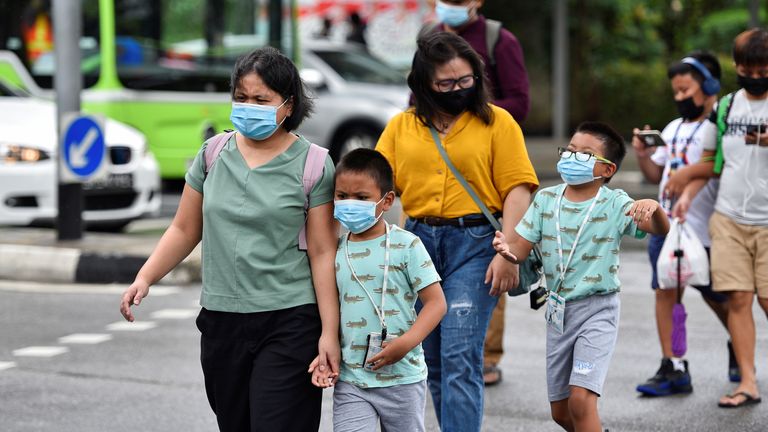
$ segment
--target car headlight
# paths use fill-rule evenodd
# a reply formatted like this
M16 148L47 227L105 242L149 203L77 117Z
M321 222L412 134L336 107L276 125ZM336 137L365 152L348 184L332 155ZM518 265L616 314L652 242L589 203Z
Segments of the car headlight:
M0 163L8 164L15 163L31 163L38 162L43 160L50 159L49 153L43 150L31 147L20 145L5 143L0 143Z

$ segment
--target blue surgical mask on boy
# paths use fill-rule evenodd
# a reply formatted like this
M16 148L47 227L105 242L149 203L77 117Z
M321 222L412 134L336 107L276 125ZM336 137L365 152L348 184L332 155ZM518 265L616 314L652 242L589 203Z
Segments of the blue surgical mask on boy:
M377 202L349 199L334 201L334 218L338 220L346 229L355 234L359 234L369 229L375 225L383 214L376 216L376 206L385 198L383 197Z
M264 140L272 136L282 124L287 116L278 125L277 120L277 110L285 104L288 100L287 98L283 103L278 106L264 105L233 102L230 119L237 130L245 136L254 140Z
M587 162L577 160L573 157L565 158L561 158L557 165L557 170L563 181L570 185L578 185L585 184L602 177L599 176L595 177L593 171L596 161L594 157L590 158Z
M469 21L469 6L459 6L446 4L437 0L435 10L437 18L440 22L444 23L451 27L460 27Z

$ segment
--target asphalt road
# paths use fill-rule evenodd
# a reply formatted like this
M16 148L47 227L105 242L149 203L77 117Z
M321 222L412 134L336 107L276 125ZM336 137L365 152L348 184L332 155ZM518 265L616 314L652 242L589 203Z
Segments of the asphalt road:
M215 421L205 398L199 364L199 338L194 323L199 287L156 287L138 311L138 325L122 326L117 307L122 286L82 285L48 285L0 281L0 430L10 432L24 431L91 432L114 431L215 431ZM645 254L641 252L626 252L620 274L624 283L620 337L600 407L605 426L612 431L765 431L768 427L768 404L737 410L722 410L715 405L718 397L732 388L726 379L727 357L725 333L694 291L687 297L689 357L695 390L692 395L653 399L639 398L633 388L655 371L659 360ZM508 352L501 362L505 379L500 385L487 389L483 431L558 431L549 417L544 374L544 325L541 312L527 309L527 299L516 298L508 304L505 343ZM768 335L765 316L755 307L758 337L757 368L760 377L768 368ZM327 391L322 431L330 431L331 398ZM427 412L428 431L438 431L430 405ZM46 349L22 350L31 347L50 347ZM768 387L762 386L762 393L768 396Z

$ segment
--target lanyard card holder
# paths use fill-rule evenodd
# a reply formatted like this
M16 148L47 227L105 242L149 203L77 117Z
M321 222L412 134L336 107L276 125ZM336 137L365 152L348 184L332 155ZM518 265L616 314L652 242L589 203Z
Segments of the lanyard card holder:
M383 350L381 333L375 332L368 333L367 342L367 346L364 363L364 369L371 372L379 373L388 375L392 374L393 365L389 365L383 366L376 370L372 370L373 364L369 360ZM386 342L390 342L397 337L393 335L386 335Z

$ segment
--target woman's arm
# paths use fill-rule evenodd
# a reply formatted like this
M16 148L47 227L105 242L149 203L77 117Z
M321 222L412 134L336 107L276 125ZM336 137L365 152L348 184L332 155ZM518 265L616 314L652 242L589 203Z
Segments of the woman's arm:
M335 258L338 238L337 234L338 230L333 217L333 202L325 204L309 209L307 221L307 234L308 254L317 301L322 324L322 333L318 343L319 359L319 365L321 369L328 365L333 373L339 373L340 350L339 345L339 324L340 318L338 293L335 277Z
M531 188L529 184L525 183L516 186L508 193L504 201L502 213L502 230L504 234L511 238L515 228L522 218L530 204ZM490 295L498 296L516 287L519 282L519 269L517 265L504 259L501 255L496 255L492 260L487 270L485 278L485 284L491 282L491 286Z
M130 309L132 305L139 305L142 299L148 295L149 287L161 279L186 257L187 257L200 241L202 234L202 209L203 195L187 184L184 188L177 212L170 226L163 235L152 253L137 275L134 282L124 291L120 306L120 310L125 319L132 322L134 317Z

